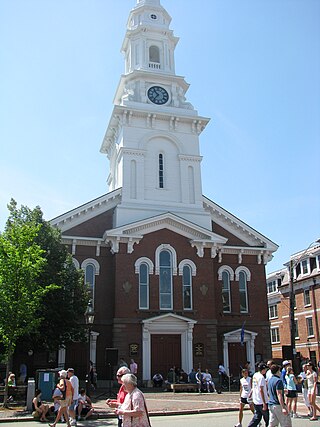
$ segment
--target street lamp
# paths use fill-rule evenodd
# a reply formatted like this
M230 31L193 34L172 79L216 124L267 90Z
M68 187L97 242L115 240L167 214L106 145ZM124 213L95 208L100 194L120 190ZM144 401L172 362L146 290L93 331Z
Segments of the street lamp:
M90 362L91 356L90 358L91 342L91 334L92 326L94 322L95 312L94 314L94 309L92 304L92 300L90 299L87 306L85 313L85 319L86 323L88 326L88 351L87 364L86 385L86 394L90 394L90 375L89 377L90 371Z

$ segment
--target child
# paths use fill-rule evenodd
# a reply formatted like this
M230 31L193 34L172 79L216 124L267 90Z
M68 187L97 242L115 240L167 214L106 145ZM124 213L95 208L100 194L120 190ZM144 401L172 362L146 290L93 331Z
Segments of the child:
M242 377L240 381L240 398L239 413L238 417L239 421L237 425L234 427L242 427L243 411L245 405L248 404L253 414L254 412L254 406L251 397L252 380L250 376L249 378L249 373L248 369L242 369Z
M85 414L84 420L85 420L91 416L94 411L91 400L85 393L85 389L81 388L80 393L78 399L78 420L80 420L83 414L84 416Z

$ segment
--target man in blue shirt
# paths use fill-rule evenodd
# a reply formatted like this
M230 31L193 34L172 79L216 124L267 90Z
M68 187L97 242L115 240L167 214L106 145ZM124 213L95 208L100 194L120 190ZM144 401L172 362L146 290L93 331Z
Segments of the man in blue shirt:
M281 427L291 427L292 425L291 418L284 401L284 387L282 379L280 377L280 366L273 364L270 368L272 375L267 384L268 390L269 399L268 403L270 416L269 423L269 427L275 427L279 425L279 423Z

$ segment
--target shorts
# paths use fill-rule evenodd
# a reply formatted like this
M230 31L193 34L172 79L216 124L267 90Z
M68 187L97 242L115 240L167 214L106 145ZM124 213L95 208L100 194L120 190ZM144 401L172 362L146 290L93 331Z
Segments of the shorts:
M248 399L249 398L245 398L241 397L240 400L240 402L244 405L249 404L247 405L251 405L253 403L252 400L249 399L249 402Z
M87 415L88 413L88 412L92 409L88 407L84 407L82 410L80 415Z
M73 400L70 405L69 408L70 410L75 411L75 409L78 405L78 399L74 400Z
M289 398L296 398L297 396L297 391L295 390L288 390L286 397Z

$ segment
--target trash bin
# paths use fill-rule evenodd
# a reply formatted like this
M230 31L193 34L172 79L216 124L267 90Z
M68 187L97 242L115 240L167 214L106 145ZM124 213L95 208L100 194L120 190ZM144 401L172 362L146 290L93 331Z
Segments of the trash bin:
M58 374L59 370L58 368L56 369L40 369L36 371L37 377L37 388L41 390L42 394L41 396L42 400L47 401L51 401L52 399L53 391L58 381Z

